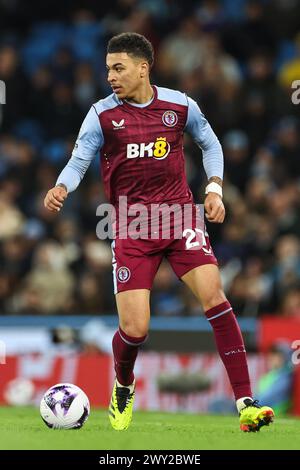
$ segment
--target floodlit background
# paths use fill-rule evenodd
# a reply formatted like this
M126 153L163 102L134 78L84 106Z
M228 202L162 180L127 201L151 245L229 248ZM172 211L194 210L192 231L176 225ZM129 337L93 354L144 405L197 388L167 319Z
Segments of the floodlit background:
M112 92L106 81L105 50L107 41L112 35L125 31L141 32L154 44L156 56L151 83L184 91L198 102L222 143L225 157L225 202L227 216L223 226L207 225L212 244L219 261L226 293L233 306L245 335L256 396L282 412L300 413L300 377L298 368L300 343L300 107L296 81L300 79L300 0L267 0L263 1L227 0L186 1L173 0L49 1L0 1L0 79L6 84L6 103L0 106L0 403L36 403L45 389L57 382L72 382L84 388L94 405L107 406L113 378L110 340L118 324L112 284L110 243L96 239L96 207L105 200L96 157L78 191L71 194L59 214L50 213L43 208L43 198L70 156L80 125L91 104ZM166 263L161 265L152 293L152 320L150 337L137 363L136 372L138 383L137 408L222 413L232 411L232 395L221 363L216 355L210 329L195 299L176 278ZM197 202L203 202L203 190L206 183L199 150L187 136L185 144L187 178Z

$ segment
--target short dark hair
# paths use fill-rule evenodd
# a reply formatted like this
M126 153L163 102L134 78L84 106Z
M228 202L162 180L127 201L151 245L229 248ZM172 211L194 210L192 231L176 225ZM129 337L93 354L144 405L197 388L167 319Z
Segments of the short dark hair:
M111 38L108 44L107 49L107 53L127 52L126 53L132 56L146 59L150 66L151 69L154 61L154 54L153 47L150 41L144 36L140 34L132 32L128 32L126 33L122 33Z

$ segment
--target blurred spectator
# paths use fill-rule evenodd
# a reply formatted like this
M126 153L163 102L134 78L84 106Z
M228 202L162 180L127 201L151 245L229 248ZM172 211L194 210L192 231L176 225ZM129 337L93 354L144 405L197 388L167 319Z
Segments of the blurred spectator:
M259 382L258 382L256 395L260 401L261 404L271 406L277 416L288 413L291 410L292 402L293 370L293 364L291 359L292 351L289 344L283 343L275 343L270 349L267 354L268 372L260 378Z
M80 236L78 224L75 219L69 218L65 218L59 220L55 226L54 230L54 234L56 238L60 243L60 245L63 250L65 258L69 265L77 262L80 258L81 254L81 250L79 244L79 236Z
M175 315L182 314L184 305L182 301L177 278L176 277L169 266L165 260L161 265L157 273L156 277L154 281L153 289L151 297L152 309L153 314L162 316Z
M178 30L166 38L161 44L159 52L156 61L156 67L159 73L163 78L166 83L170 79L172 83L172 76L178 77L183 73L187 73L195 71L202 63L204 51L204 46L202 41L201 30L197 21L194 17L183 18L180 24ZM179 56L181 60L177 60Z
M264 267L262 261L258 258L250 258L246 264L244 269L233 281L229 291L229 295L233 304L239 313L245 316L256 316L260 306L264 305L265 300L267 300L270 293L270 283L267 277L263 271Z
M66 355L65 354L77 352L79 351L79 344L77 336L77 332L72 328L66 325L59 325L51 331L52 348L51 349L53 352Z
M84 269L81 270L77 295L78 299L77 310L84 313L99 314L100 311L110 313L115 309L115 302L113 293L112 276L112 255L109 246L103 241L91 239L87 239L84 243L83 247L84 263Z
M300 72L300 33L297 33L296 37L294 42L296 47L296 55L290 60L283 64L282 68L280 69L278 78L281 85L286 88L290 88L293 81L295 80L299 80Z
M95 353L103 353L112 354L112 339L115 333L115 330L108 327L99 320L91 320L84 325L81 329L79 335L83 352L88 354Z
M291 287L285 294L282 299L280 309L280 313L282 316L294 318L299 318L300 320L300 286L296 287Z
M244 8L243 9L244 18L240 18L239 22L233 22L231 17L228 22L224 29L224 41L230 52L239 58L244 60L257 51L261 50L265 50L269 52L273 52L276 45L276 40L274 32L277 28L271 28L269 25L266 12L266 2L262 2L261 0L248 0L240 2L230 2L226 0L224 5L231 3L238 11L238 3L242 3Z
M276 171L281 175L281 182L297 178L299 178L300 172L300 165L298 156L300 151L299 127L299 121L294 116L286 116L279 121L278 130L278 148L276 162Z
M24 217L17 207L10 203L4 195L0 193L0 217L1 221L0 228L0 241L8 238L13 237L21 233L24 221Z
M224 156L226 159L226 173L231 183L243 192L245 188L249 176L248 143L248 139L247 135L243 132L239 130L232 130L226 134L223 140Z
M91 103L97 101L97 93L98 89L93 75L93 71L91 65L88 63L79 63L75 71L75 77L74 94L76 102L83 112L87 112L89 108Z
M67 261L63 251L57 242L49 240L42 243L37 249L35 253L32 269L25 278L23 287L15 299L15 308L25 312L38 312L42 314L48 314L60 312L69 312L73 305L73 292L75 285L73 276L67 265Z
M219 0L204 0L196 11L197 16L202 27L207 30L216 29L220 28L225 22L225 12L223 6Z
M49 95L51 92L51 88L53 81L53 77L49 66L44 65L39 67L32 76L31 83L28 100L29 100L29 115L38 120L43 124L46 125L47 121L47 117L49 117L50 113L50 108Z
M52 97L50 110L49 110L51 117L50 123L48 123L47 129L49 137L65 137L66 134L71 134L76 129L80 127L82 119L82 114L76 103L74 98L73 89L70 84L62 82L56 82L52 91Z
M292 235L285 235L279 239L276 245L275 250L277 261L276 265L272 270L270 274L274 283L275 288L281 291L290 287L298 281L300 274L300 242L298 238Z
M16 48L11 45L3 45L1 48L1 41L0 44L0 80L4 80L6 87L6 104L10 104L5 109L3 125L3 130L8 130L22 117L26 114L27 106L27 99L29 87L29 84L23 72L18 52Z

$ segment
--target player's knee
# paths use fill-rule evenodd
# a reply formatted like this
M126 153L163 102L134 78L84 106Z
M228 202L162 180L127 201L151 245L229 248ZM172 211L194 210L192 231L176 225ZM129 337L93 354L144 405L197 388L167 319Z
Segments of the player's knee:
M121 327L122 329L128 336L136 338L141 338L147 335L148 333L148 324L139 324L128 322L124 322Z
M222 289L218 289L212 292L207 292L207 294L202 299L202 303L204 311L206 311L226 301L227 299L223 290Z

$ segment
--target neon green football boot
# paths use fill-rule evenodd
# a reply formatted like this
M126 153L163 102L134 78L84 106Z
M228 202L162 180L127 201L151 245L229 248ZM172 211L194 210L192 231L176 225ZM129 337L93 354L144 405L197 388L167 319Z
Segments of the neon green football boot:
M135 389L135 383L130 387L123 387L117 386L117 382L115 382L109 407L109 416L110 422L112 426L115 430L126 430L129 426L131 422L133 409ZM131 393L131 389L133 390Z
M273 409L267 406L261 406L258 404L258 400L247 399L244 400L245 406L241 409L239 414L240 418L240 429L245 432L258 432L262 426L267 426L272 423L275 415Z

